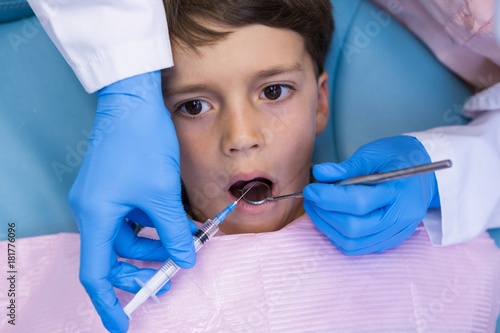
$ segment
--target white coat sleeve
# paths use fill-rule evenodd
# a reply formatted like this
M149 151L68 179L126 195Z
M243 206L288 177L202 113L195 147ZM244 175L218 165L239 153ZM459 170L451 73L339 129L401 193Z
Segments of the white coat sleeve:
M437 180L441 203L441 220L437 219L424 220L424 224L434 245L449 245L467 241L487 229L491 228L500 227L500 83L471 97L464 106L464 114L474 118L468 125L440 127L422 132L408 134L420 140L428 152L432 161L451 159L453 164L452 168L436 172Z
M87 92L93 92L118 80L136 75L169 67L173 64L165 12L162 0L74 0L70 1L28 0L30 5L51 39L75 73Z

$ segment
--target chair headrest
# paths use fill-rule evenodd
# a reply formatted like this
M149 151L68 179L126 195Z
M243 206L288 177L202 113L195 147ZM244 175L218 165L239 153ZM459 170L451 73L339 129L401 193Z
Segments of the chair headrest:
M26 0L0 0L0 24L13 21L30 16L34 15L33 11Z

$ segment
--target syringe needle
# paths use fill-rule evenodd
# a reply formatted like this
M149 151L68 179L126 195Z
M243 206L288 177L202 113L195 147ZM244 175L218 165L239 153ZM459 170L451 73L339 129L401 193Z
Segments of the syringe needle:
M247 193L257 182L253 182L249 188L235 201L234 201L223 209L223 210L214 217L213 222L218 225L222 223L225 219L236 207L238 203Z
M236 200L236 204L237 203L252 189L258 182L254 181L255 182L252 182L250 187Z

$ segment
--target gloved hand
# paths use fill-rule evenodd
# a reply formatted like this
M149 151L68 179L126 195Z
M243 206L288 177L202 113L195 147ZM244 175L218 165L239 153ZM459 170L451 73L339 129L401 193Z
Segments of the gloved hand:
M190 226L181 201L181 190L178 141L169 113L164 105L161 92L161 77L158 71L122 80L100 90L94 125L85 157L76 180L69 194L69 201L81 235L81 250L80 279L107 329L113 332L125 332L128 328L128 319L114 294L113 285L136 293L140 288L133 280L135 276L146 281L152 274L153 270L140 270L133 266L117 261L117 253L124 257L164 261L168 255L182 268L189 268L195 264L195 253ZM137 238L125 228L127 214L140 211L157 229L163 248L159 243Z
M430 157L420 142L412 136L398 136L377 140L361 147L348 159L338 164L330 163L319 164L313 167L313 174L318 182L310 184L303 189L305 210L311 218L316 227L328 237L340 251L347 255L357 255L383 251L397 246L412 234L430 207L439 207L439 195L434 172L389 181L375 185L334 185L329 183L366 174L385 172L431 162Z

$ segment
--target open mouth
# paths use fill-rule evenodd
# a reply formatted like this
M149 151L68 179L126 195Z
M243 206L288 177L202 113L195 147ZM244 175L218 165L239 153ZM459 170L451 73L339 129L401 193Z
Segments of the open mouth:
M256 182L267 185L268 186L254 186L245 196L245 198L254 201L259 201L271 196L273 184L271 180L266 178L258 177L251 180L245 181L238 181L232 185L229 189L230 193L236 198L239 198L244 192L248 188L247 185Z

